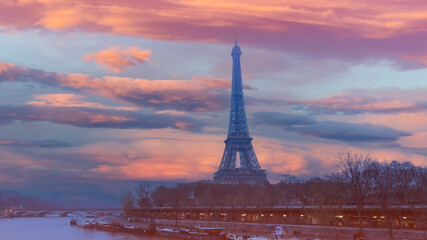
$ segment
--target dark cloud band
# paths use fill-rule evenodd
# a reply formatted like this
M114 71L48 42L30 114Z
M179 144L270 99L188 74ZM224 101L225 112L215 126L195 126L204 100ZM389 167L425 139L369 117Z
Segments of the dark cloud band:
M117 99L126 102L139 106L152 108L158 110L167 110L171 109L190 112L203 112L224 110L228 106L230 94L224 86L224 82L217 79L210 79L196 78L192 80L154 80L126 78L106 76L101 78L92 78L84 74L62 74L46 72L41 70L20 67L13 64L4 63L0 62L0 82L5 81L33 82L45 85L74 90L87 93L94 94L113 99Z
M54 140L47 140L27 141L23 140L5 139L0 139L0 146L11 147L30 147L51 148L58 148L71 147L71 144L65 142Z
M253 119L256 124L259 124L283 127L284 130L297 133L301 135L313 136L327 139L331 139L346 142L392 142L396 140L400 137L411 136L412 134L408 132L393 129L393 128L377 125L362 123L354 123L335 121L317 121L313 118L308 116L274 112L259 112L254 114L253 115Z
M79 127L94 128L107 128L130 129L149 129L172 128L190 131L199 131L202 127L201 123L191 118L184 116L179 116L167 114L160 114L126 111L84 108L76 108L64 107L17 105L19 106L0 106L0 122L9 122L17 120L30 122L35 121L46 121L54 123L70 125Z

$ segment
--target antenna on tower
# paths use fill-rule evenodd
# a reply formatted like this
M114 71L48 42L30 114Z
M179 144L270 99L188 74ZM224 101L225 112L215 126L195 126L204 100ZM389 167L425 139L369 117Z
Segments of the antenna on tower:
M235 32L235 46L237 46L237 32Z

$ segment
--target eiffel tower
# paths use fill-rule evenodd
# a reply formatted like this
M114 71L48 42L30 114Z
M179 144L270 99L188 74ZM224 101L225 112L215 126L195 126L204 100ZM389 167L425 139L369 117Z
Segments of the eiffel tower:
M218 171L214 173L214 181L233 184L244 183L254 184L267 182L266 171L261 169L251 142L252 138L250 137L247 123L244 100L240 62L240 57L242 53L240 48L237 44L237 38L231 54L233 61L232 84L231 98L230 115L229 121L228 135L225 141L226 146L223 155ZM236 161L240 161L240 167L236 166Z

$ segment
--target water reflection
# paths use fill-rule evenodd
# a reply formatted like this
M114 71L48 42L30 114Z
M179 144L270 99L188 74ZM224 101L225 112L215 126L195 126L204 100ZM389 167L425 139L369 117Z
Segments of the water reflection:
M85 229L69 225L69 218L61 217L53 217L51 218L45 217L43 218L24 218L0 219L0 239L3 240L59 240L57 239L66 240L87 240L85 239L94 240L134 240L138 239L151 240L164 240L166 239L153 236L136 235L127 233L122 233L106 232L93 229Z

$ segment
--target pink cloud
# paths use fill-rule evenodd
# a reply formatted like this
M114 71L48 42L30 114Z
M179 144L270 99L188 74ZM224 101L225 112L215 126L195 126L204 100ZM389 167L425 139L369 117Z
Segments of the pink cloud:
M153 180L189 180L212 179L214 173L218 168L222 152L224 148L224 135L208 135L204 134L190 135L184 132L179 133L161 130L151 130L149 134L157 138L139 139L118 145L114 148L108 148L114 143L98 143L88 146L81 147L78 151L83 153L98 164L90 170L90 174L99 177L124 180L138 179ZM337 170L338 157L348 151L359 152L370 152L374 158L390 160L410 160L417 164L422 164L426 160L425 156L409 153L407 154L398 149L385 149L380 148L373 150L368 148L352 147L346 144L336 144L304 142L300 142L255 136L253 144L259 161L263 169L267 169L271 181L275 182L279 181L282 174L290 174L304 176L321 176ZM68 152L73 149L64 149ZM151 169L148 173L145 169Z
M120 145L113 150L109 150L103 155L103 147L94 148L95 146L85 148L85 153L90 153L94 159L98 159L104 156L108 159L114 159L114 162L106 161L98 161L98 166L90 170L97 176L106 176L113 179L127 179L172 180L184 179L188 180L211 179L214 173L218 168L221 156L224 146L224 135L206 135L202 134L190 135L183 133L166 132L161 130L154 130L149 133L157 138L143 139L133 141L125 145ZM285 172L297 174L303 174L308 173L312 170L305 169L309 164L305 158L305 152L299 149L285 148L282 146L280 141L259 137L257 136L255 146L261 165L274 175L278 175ZM121 152L130 152L131 157L121 154ZM274 151L270 151L271 148L277 149ZM151 171L146 171L143 169L151 169ZM326 154L323 159L327 159ZM133 149L139 149L135 152Z
M362 115L351 116L352 121L357 122L362 122L374 124L378 124L398 129L400 129L414 133L422 132L426 130L425 124L427 120L427 114L424 112L417 112L413 113L404 113L388 114L384 114L366 113Z
M164 110L160 111L157 111L156 114L167 114L179 116L183 116L187 115L187 113L182 111L170 110Z
M88 146L84 146L79 149L87 158L95 160L98 165L90 170L92 175L116 179L179 180L185 179L190 180L211 179L214 172L218 169L222 152L224 148L223 142L225 135L198 134L192 135L182 132L158 130L150 130L149 135L157 137L153 138L135 139L138 134L127 136L134 139L126 144L119 144L112 148L112 143L98 143ZM268 170L271 180L276 182L283 173L302 175L325 173L335 166L334 162L339 152L345 152L346 147L321 144L303 143L298 143L256 136L254 141L254 145L259 161L263 168ZM148 172L143 169L152 169ZM73 149L66 149L67 152Z
M103 130L102 140L84 145L50 149L42 158L34 152L34 148L24 149L19 153L9 153L4 147L0 152L0 162L2 166L0 173L0 178L3 177L3 182L23 181L35 176L41 172L48 171L54 177L58 176L51 173L58 171L60 175L67 172L78 178L124 180L189 180L212 179L213 174L218 168L224 145L223 141L226 136L222 134L217 135L209 134L194 134L176 130L152 129L148 130L123 130L118 137L116 131ZM368 152L374 157L387 160L412 161L414 164L424 166L427 159L425 155L406 152L401 148L388 148L352 147L347 144L326 143L299 141L254 136L253 144L262 168L267 170L271 181L276 182L280 180L282 174L290 174L302 176L319 176L330 173L335 170L338 157L349 150L353 152ZM17 161L5 161L13 158ZM16 174L7 174L11 172Z
M149 129L170 128L188 131L200 131L202 124L189 117L164 114L147 113L139 112L107 109L80 107L63 107L33 104L25 105L0 106L0 122L7 124L16 121L34 122L45 121L53 123L89 128L105 128L128 129Z
M231 89L231 80L229 79L223 78L203 77L193 77L192 80L201 86L206 87L204 88L223 89ZM253 89L252 87L246 84L243 84L243 88L246 89Z
M115 110L132 111L137 111L139 108L129 107L116 107L106 106L100 103L90 102L83 102L84 97L79 95L71 94L42 94L40 95L34 95L34 101L27 102L27 104L41 106L67 107L80 107L87 108L110 109Z
M191 80L153 80L129 78L107 76L100 78L92 78L87 75L77 74L62 75L58 82L63 86L68 86L83 91L125 101L137 105L161 109L174 109L182 111L193 111L197 112L210 111L216 111L225 108L228 95L227 92L205 87Z
M427 99L424 94L425 90L423 89L409 89L388 88L384 89L375 90L365 89L357 89L323 98L311 100L294 100L289 101L289 104L294 106L294 109L299 109L314 113L327 114L351 114L378 113L388 114L403 113L411 113L425 111L427 108Z
M0 178L3 183L10 183L15 184L21 182L27 181L29 177L28 172L35 171L33 172L44 170L53 165L53 161L45 159L38 159L33 156L29 156L22 153L15 153L3 150L0 153L0 163L3 167L0 171ZM10 161L10 159L14 159L14 161Z
M303 2L293 0L285 3L274 1L266 1L262 3L251 3L235 0L231 1L221 0L214 3L208 2L181 1L177 3L172 3L165 1L123 1L119 4L112 2L62 0L60 1L23 1L8 3L3 3L3 7L15 8L17 12L22 8L29 8L41 14L36 18L32 17L26 21L30 23L52 29L83 28L104 28L116 33L176 39L183 36L168 35L161 27L165 28L168 23L175 23L185 26L185 24L196 26L221 27L235 26L240 27L244 26L266 32L278 32L290 30L283 22L292 22L342 28L366 36L380 38L401 33L406 33L419 30L421 24L427 20L420 6L421 2L416 0L405 2L403 10L400 2L374 2L365 0L360 3L355 3L350 1L332 2L328 0ZM163 21L165 25L158 25ZM153 26L149 26L150 22Z
M192 111L196 112L211 111L216 111L225 109L228 105L229 92L225 91L226 79L212 79L196 78L193 80L151 80L135 78L129 78L110 76L106 76L98 78L93 78L85 74L66 74L50 73L35 69L27 69L15 65L0 62L0 81L21 81L25 82L32 81L51 86L54 85L81 91L127 102L136 105L164 110Z
M29 148L27 147L42 148L57 148L70 147L71 145L65 142L52 140L47 140L27 141L23 140L7 139L0 139L0 146L17 147L22 147Z
M304 2L293 0L284 2L269 0L261 3L245 2L236 0L228 1L224 0L212 2L188 1L171 2L162 0L156 1L144 0L138 1L128 0L118 3L111 1L107 2L75 0L62 0L60 1L3 1L0 6L0 26L6 29L18 29L41 28L57 31L72 31L76 29L91 32L104 32L113 34L174 41L201 41L229 43L236 29L243 43L260 47L284 50L316 58L337 58L351 60L382 59L390 59L399 63L412 63L413 59L402 57L408 55L427 56L427 48L424 43L427 36L426 26L427 20L423 1L415 0L402 2L394 1L335 1L325 0Z
M89 62L94 61L103 68L108 71L112 71L118 73L122 71L127 68L135 66L138 63L143 63L146 61L148 61L151 55L151 51L149 49L145 50L142 50L137 47L130 47L122 49L122 46L116 46L114 47L110 47L104 50L100 50L99 52L95 53L88 54L84 56L83 60Z
M399 140L399 144L403 147L412 148L427 149L427 142L426 144L427 136L427 132L422 132L412 136L406 137Z
M407 54L402 54L399 58L403 61L405 61L405 64L402 64L400 67L404 70L416 68L423 68L427 67L427 54L424 52L420 53L422 54L417 53Z

